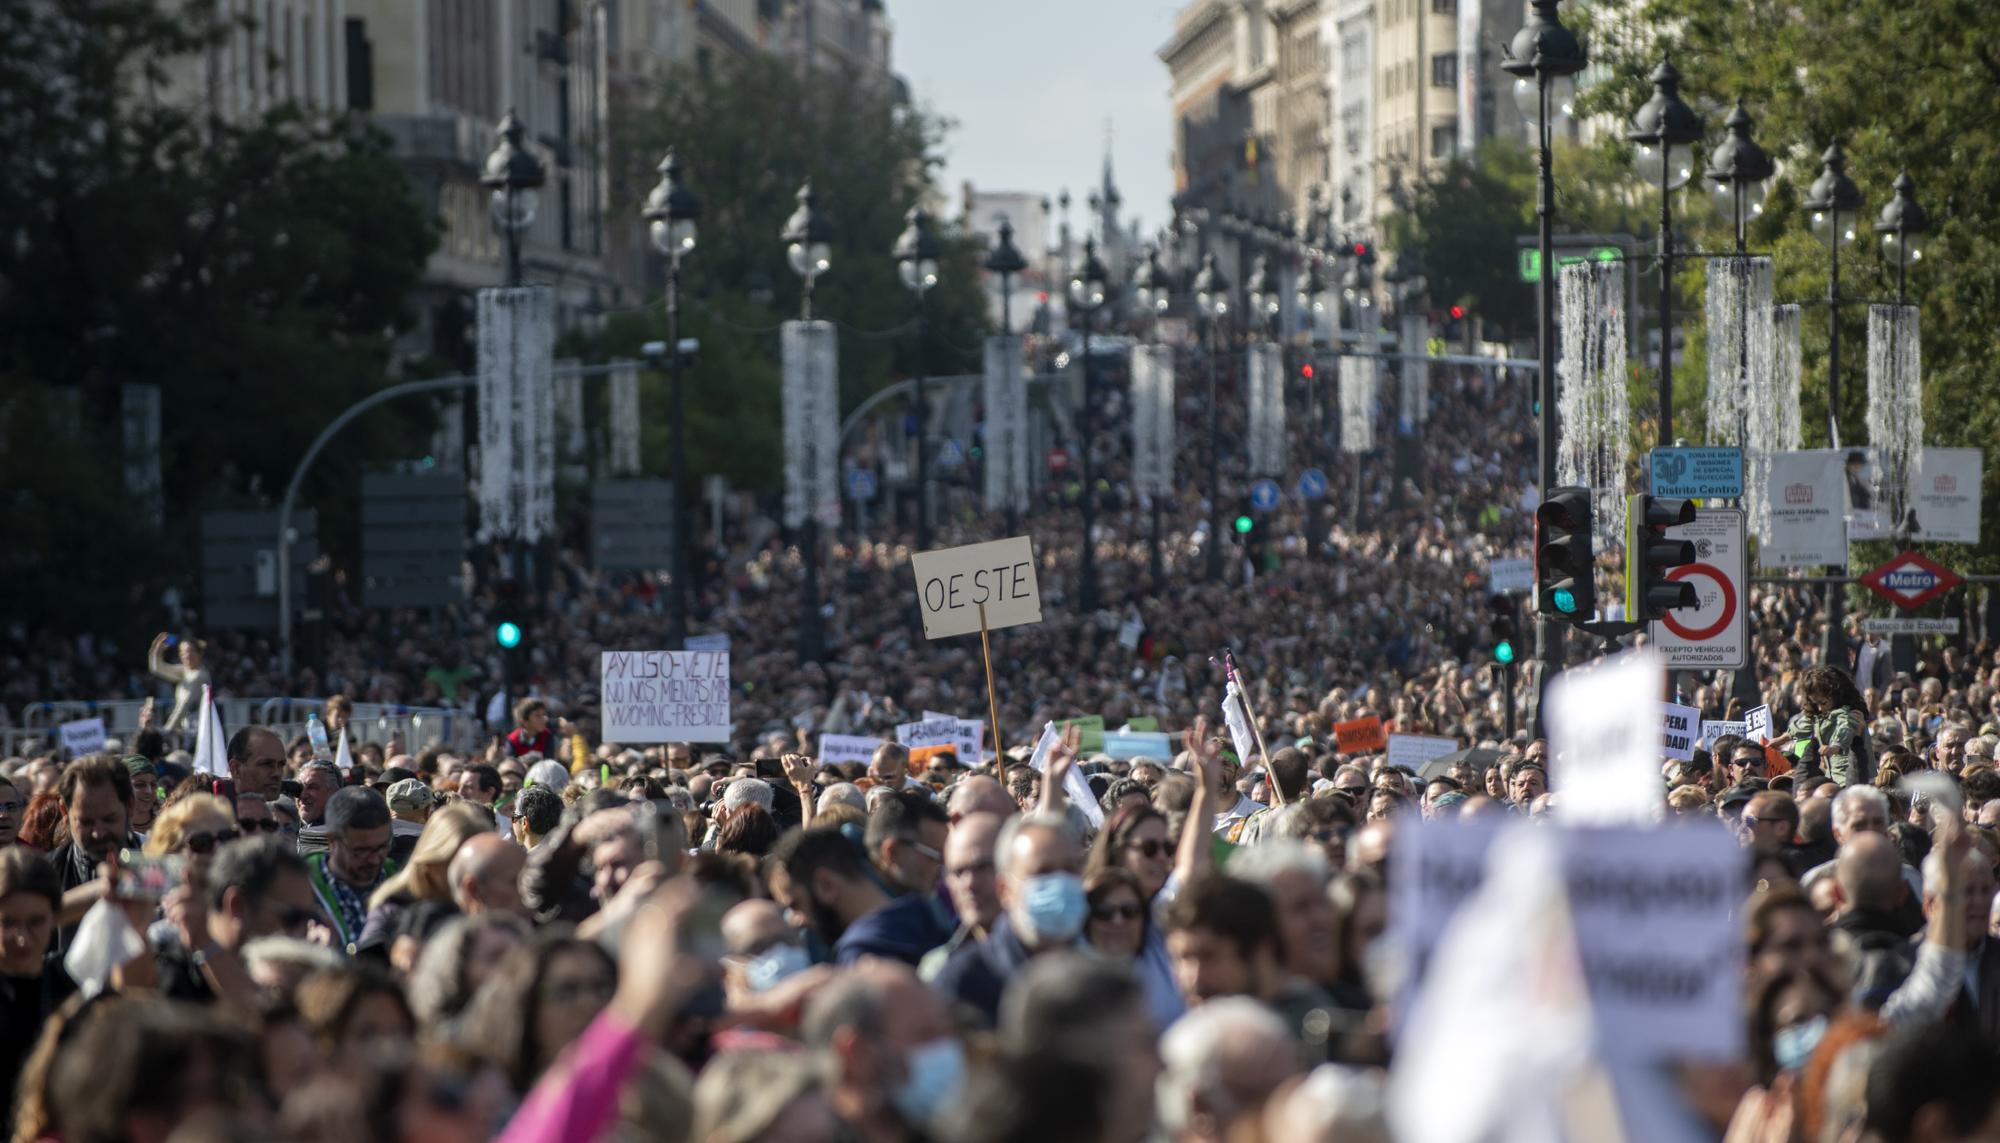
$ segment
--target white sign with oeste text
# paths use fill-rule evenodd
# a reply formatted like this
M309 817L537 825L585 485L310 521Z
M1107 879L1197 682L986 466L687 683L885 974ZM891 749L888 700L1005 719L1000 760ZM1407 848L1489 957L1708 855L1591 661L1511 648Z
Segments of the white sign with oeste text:
M925 637L933 640L982 630L981 605L984 607L984 626L989 630L1042 622L1042 615L1032 540L1024 536L1002 540L911 554Z
M730 715L730 652L668 651L606 651L601 656L601 720L603 741L629 745L670 742L730 742L733 733Z

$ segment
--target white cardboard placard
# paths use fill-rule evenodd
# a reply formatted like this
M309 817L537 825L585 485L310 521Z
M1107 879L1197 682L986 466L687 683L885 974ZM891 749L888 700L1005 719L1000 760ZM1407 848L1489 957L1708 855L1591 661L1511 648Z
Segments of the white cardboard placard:
M1565 670L1548 686L1551 791L1556 794L1565 822L1582 825L1625 825L1656 822L1662 815L1660 696L1664 689L1664 672L1655 659L1640 653L1628 653L1603 660L1594 668Z
M933 640L981 630L980 604L985 604L985 626L990 630L1041 622L1042 614L1033 548L1029 537L1021 537L911 554L925 637Z
M627 745L681 741L694 742L730 742L732 735L730 712L730 652L670 651L606 651L601 654L601 715L603 740Z

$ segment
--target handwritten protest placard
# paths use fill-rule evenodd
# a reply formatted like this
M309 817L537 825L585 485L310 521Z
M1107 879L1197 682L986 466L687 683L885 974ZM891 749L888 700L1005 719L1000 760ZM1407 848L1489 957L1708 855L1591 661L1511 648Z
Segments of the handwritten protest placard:
M1358 754L1384 751L1387 746L1387 739L1380 717L1370 716L1335 724L1334 728L1337 750L1344 754Z
M678 741L727 743L733 735L730 714L730 653L725 652L659 651L607 651L601 655L601 696L602 734L605 741L629 745Z
M1408 766L1411 770L1421 773L1423 765L1430 760L1454 753L1460 748L1457 739L1422 735L1394 733L1387 736L1387 763L1392 766Z
M1041 622L1042 617L1033 546L1026 536L913 554L912 558L925 637L931 640L980 631L982 627L981 605L984 609L984 628L991 630Z
M1701 713L1697 707L1667 702L1662 704L1662 753L1668 757L1684 760L1691 759L1698 740Z
M73 758L102 751L107 737L104 721L100 716L63 723L59 727L60 738L63 749Z
M871 761L877 748L882 745L882 740L876 737L828 734L821 734L819 741L820 754L817 760L824 765L858 762L865 764Z

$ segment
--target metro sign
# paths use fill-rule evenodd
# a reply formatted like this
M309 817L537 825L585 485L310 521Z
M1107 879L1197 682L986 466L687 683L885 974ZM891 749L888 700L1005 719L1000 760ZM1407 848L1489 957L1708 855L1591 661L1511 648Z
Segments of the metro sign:
M1904 609L1916 609L1962 583L1960 577L1919 553L1905 551L1861 577L1860 582L1886 599Z

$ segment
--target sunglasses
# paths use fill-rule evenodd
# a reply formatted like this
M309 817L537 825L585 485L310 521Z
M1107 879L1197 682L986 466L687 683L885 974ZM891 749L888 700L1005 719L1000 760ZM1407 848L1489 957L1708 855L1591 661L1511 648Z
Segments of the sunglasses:
M1103 923L1118 920L1131 921L1143 916L1143 907L1134 901L1115 905L1103 905L1093 907L1091 912L1092 918Z
M256 832L275 833L280 832L284 827L280 822L273 818L268 818L239 822L245 835Z
M219 831L187 834L183 840L183 845L192 853L205 856L213 852L218 846L234 840L240 836L239 832L233 829Z
M1144 841L1135 841L1128 843L1127 849L1138 854L1147 859L1154 859L1170 853L1171 849L1166 842L1155 839L1148 839Z

